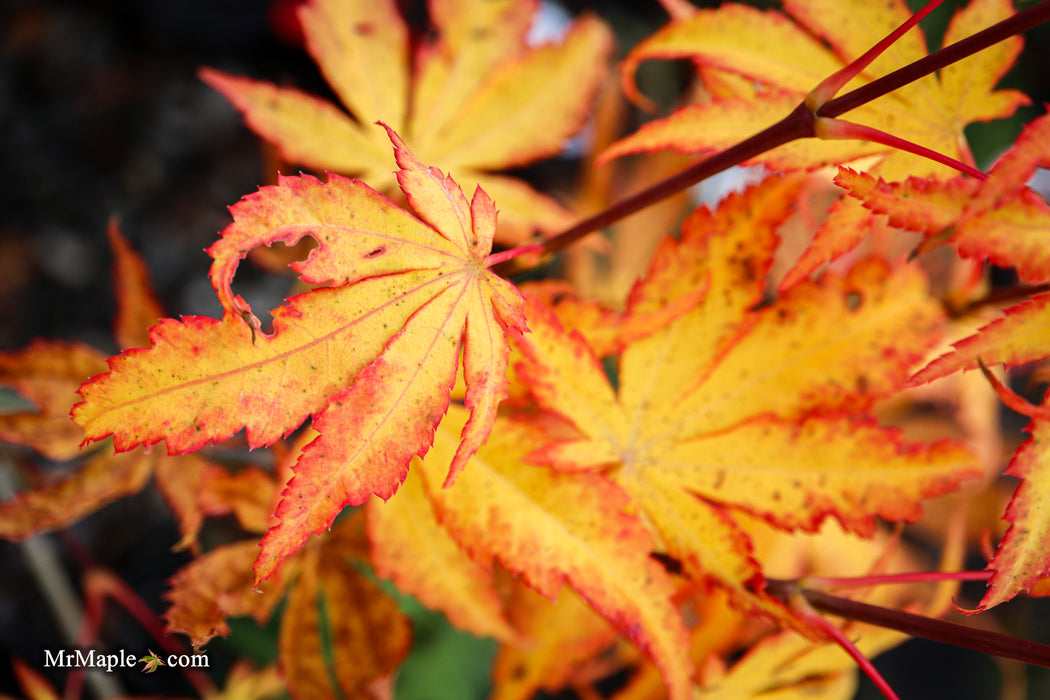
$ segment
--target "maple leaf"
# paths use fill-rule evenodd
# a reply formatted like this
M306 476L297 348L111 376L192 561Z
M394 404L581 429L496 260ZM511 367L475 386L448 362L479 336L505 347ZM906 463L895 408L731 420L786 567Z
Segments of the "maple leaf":
M1050 164L1050 116L1045 115L1027 125L1015 144L993 167L987 180L980 182L959 177L948 180L911 177L902 182L888 182L870 175L840 168L836 183L874 212L887 215L891 225L922 232L927 238L920 252L937 245L954 245L964 258L986 259L997 265L1014 267L1023 283L1039 284L1050 280L1050 208L1042 197L1025 184L1040 163Z
M58 461L76 461L62 476L18 492L13 499L0 503L0 538L24 539L40 532L65 528L116 499L138 492L150 477L158 460L142 453L116 454L108 448L90 454L81 449L83 430L69 419L69 413L76 399L76 388L86 377L105 372L105 355L87 345L60 341L36 340L23 349L0 354L0 384L12 389L33 405L33 409L7 412L0 416L0 439L31 448L44 457ZM141 259L128 245L115 222L111 221L107 230L116 261L114 276L118 302L116 332L119 342L141 335L144 328L138 325L152 314L154 319L159 310Z
M997 162L986 182L973 183L959 179L923 185L917 182L886 183L843 170L839 177L851 193L875 211L884 212L904 226L921 230L927 235L926 243L955 245L963 256L984 258L1016 269L1022 281L1040 283L1050 280L1050 257L1046 256L1050 214L1045 201L1024 185L1038 165L1050 162L1050 117L1044 115L1027 126L1012 149ZM1046 546L1050 533L1050 516L1043 497L1050 468L1050 440L1043 406L1037 409L1010 400L1007 404L1033 417L1026 430L1031 436L1015 453L1006 472L1021 479L1003 516L1010 524L987 568L994 572L977 610L988 609L1031 589L1050 572ZM953 343L953 350L935 359L909 379L911 385L923 384L962 370L1000 363L1010 367L1050 357L1050 294L1041 294L1004 310L1004 316L980 328L976 333Z
M1047 545L1050 540L1050 508L1045 495L1050 487L1050 422L1045 419L1032 419L1025 429L1031 437L1019 447L1005 473L1021 479L1003 516L1010 524L987 568L994 572L988 582L988 589L979 603L977 611L988 609L1030 590L1041 580L1050 575L1050 556Z
M560 152L566 139L582 124L593 96L604 77L611 46L610 32L592 16L576 20L561 44L529 48L525 37L538 4L535 0L489 0L431 1L428 7L438 38L421 43L415 56L410 58L408 29L393 0L313 0L300 13L307 48L346 110L304 92L205 69L200 76L242 111L250 127L279 148L284 159L313 168L358 176L383 192L394 190L382 132L370 124L382 120L411 142L422 160L455 173L462 185L477 183L502 205L500 242L519 243L533 228L552 229L569 223L566 211L519 180L489 172L495 169L522 165Z
M374 583L359 572L339 548L330 546L308 552L302 573L289 594L278 641L282 673L296 698L349 697L364 697L367 686L379 678L390 675L404 659L411 645L411 632L408 620L398 611L397 604ZM330 670L324 650L328 644L332 649L332 661Z
M84 431L68 420L69 412L76 399L76 388L84 378L106 371L104 355L91 347L78 343L38 340L23 349L0 354L0 385L11 388L34 406L32 410L6 412L0 416L0 439L32 448L48 458L61 461L72 459L79 454Z
M169 631L186 634L195 648L200 648L216 636L226 636L229 632L228 617L251 616L261 624L267 621L280 601L285 585L294 578L295 567L284 568L278 576L253 588L250 566L257 554L258 546L253 540L218 546L180 569L169 581L169 590L164 597L172 604L165 615Z
M554 438L529 459L563 471L601 471L628 492L689 576L725 586L741 604L805 629L762 590L763 575L747 534L734 520L734 511L752 513L783 529L813 530L829 515L853 533L872 535L875 515L892 520L913 520L919 516L919 500L953 490L961 478L976 475L973 456L955 443L925 445L904 443L896 431L878 425L866 414L876 398L892 394L937 336L942 313L926 293L922 275L910 266L893 270L874 258L860 262L844 277L826 275L818 282L801 282L764 308L751 310L765 290L764 274L775 246L777 217L751 204L784 184L775 178L739 196L730 196L714 214L702 208L684 222L681 242L669 239L659 247L649 275L632 293L627 315L647 313L681 294L693 301L662 327L629 340L619 357L618 388L613 390L600 363L580 336L566 331L553 315L531 302L527 308L532 332L518 342L524 358L517 369L539 406L567 420L577 431L575 438ZM709 278L708 292L699 299L682 288L681 279Z
M168 631L187 634L196 649L218 636L229 634L228 618L249 615L261 624L267 621L286 592L288 601L281 619L278 643L279 663L284 680L293 697L362 697L366 686L390 674L405 657L412 639L408 620L398 611L396 603L356 567L367 555L363 511L339 522L327 538L312 543L302 555L253 590L250 565L259 547L252 540L217 547L181 569L169 581L170 589L165 596L172 604L166 614ZM331 663L324 649L332 648Z
M244 428L250 448L271 444L311 417L319 436L304 449L275 513L279 521L264 536L255 569L258 580L266 578L312 534L325 530L345 505L361 505L372 493L388 499L404 479L411 456L425 453L448 406L461 355L466 385L465 406L472 412L455 459L450 463L449 484L490 432L500 398L506 395L507 336L526 329L518 290L487 270L497 214L491 199L480 187L469 204L458 185L438 170L422 166L393 130L387 129L400 167L397 178L418 219L362 183L332 175L326 185L311 177L286 178L233 206L234 221L208 251L214 259L210 277L226 310L221 320L195 316L164 320L150 331L150 349L133 349L110 361L111 371L85 384L73 415L91 441L112 435L118 451L165 440L170 453L190 452ZM306 234L319 242L307 260L292 265L305 283L330 285L299 295L273 313L273 335L265 335L247 303L229 288L238 264L253 246L278 242L293 244Z
M534 428L501 419L488 442L478 451L453 488L441 488L443 475L456 452L455 429L466 420L466 413L454 404L436 434L433 450L416 466L438 519L459 546L484 567L496 560L541 594L552 599L566 582L590 605L647 653L661 670L671 699L691 698L690 679L692 670L686 647L687 635L683 620L671 600L676 588L671 578L649 554L653 544L649 533L637 516L628 510L628 497L617 485L597 474L561 474L522 462L525 453L542 445Z
M958 178L947 181L888 183L843 169L836 180L870 209L887 214L896 225L925 232L928 241L956 245L964 257L986 257L993 262L1014 267L1023 281L1034 283L1050 282L1050 261L1046 243L1050 236L1050 207L1025 184L1040 163L1050 163L1050 116L1042 116L1027 126L1012 149L994 166L987 181L978 183ZM1004 309L1005 316L981 328L977 333L954 343L953 351L933 360L908 380L911 385L922 384L963 369L976 369L980 361L1011 367L1048 357L1050 344L1050 295L1039 294L1020 304Z
M505 618L502 601L495 587L492 571L472 561L436 520L421 479L414 471L410 471L396 497L385 502L372 498L366 505L369 539L371 543L371 562L378 576L391 579L400 591L414 597L429 608L443 612L453 625L478 636L495 638L504 641L514 639L515 633Z
M23 540L41 532L63 529L116 500L138 492L144 487L153 470L154 460L141 452L114 455L108 450L95 455L55 482L18 492L13 499L0 503L0 537L13 540Z
M152 673L157 670L158 667L165 666L162 660L151 650L149 650L149 654L138 659L139 662L144 663L143 673Z
M526 586L519 585L514 588L509 607L515 627L520 632L520 639L502 646L493 664L493 700L511 700L533 698L539 690L552 694L566 686L598 654L608 649L616 640L616 631L581 598L571 590L562 588L555 601L548 600Z

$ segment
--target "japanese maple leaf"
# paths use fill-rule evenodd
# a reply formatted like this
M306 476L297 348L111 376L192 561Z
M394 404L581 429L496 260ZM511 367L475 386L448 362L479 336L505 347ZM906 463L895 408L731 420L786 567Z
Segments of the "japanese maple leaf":
M835 181L872 211L886 215L894 226L922 232L927 237L923 249L942 244L954 245L961 255L1015 268L1022 282L1039 284L1050 281L1050 204L1025 184L1040 165L1050 165L1050 116L1045 115L1027 125L1015 144L996 164L983 182L961 177L945 180L912 177L902 182L886 182L880 178L846 169L841 170Z
M452 539L482 567L490 568L494 560L550 600L567 583L620 632L637 644L660 668L671 700L691 699L690 677L692 672L685 621L672 600L677 584L651 555L654 543L651 533L633 508L625 491L601 474L566 474L523 462L524 456L543 445L543 436L531 425L500 418L490 440L477 452L453 488L441 488L444 476L457 451L456 428L466 420L465 411L454 405L437 433L432 451L416 466L435 515Z
M937 337L942 315L915 267L892 269L877 259L862 260L844 277L827 274L817 282L802 282L758 310L776 240L775 226L788 215L790 197L778 202L775 193L785 194L785 182L775 177L739 196L730 196L715 213L701 208L685 221L680 242L669 239L658 249L649 276L632 291L624 327L632 331L618 359L618 388L612 389L602 366L581 336L568 332L552 314L532 303L528 310L532 332L519 342L524 358L517 370L540 406L566 420L576 431L574 438L554 437L529 460L563 471L601 472L625 490L655 529L667 554L681 562L688 576L724 586L739 603L774 616L789 625L806 628L763 592L763 576L747 534L733 519L738 510L756 515L785 530L813 530L830 515L853 533L872 535L875 516L898 521L918 518L921 499L951 491L963 477L976 475L974 456L954 443L913 444L904 442L896 430L880 426L867 413L876 398L892 394ZM635 332L629 318L646 316L680 298L690 300L673 319L655 329ZM707 294L693 298L681 280L707 279Z
M165 665L161 659L150 648L149 654L138 659L138 661L144 664L143 673L152 673L157 670L157 668Z
M255 568L258 580L266 578L313 533L326 529L344 506L362 504L372 493L389 499L405 476L411 456L425 453L448 406L461 357L466 383L465 406L472 412L448 475L449 483L490 432L498 403L506 392L507 335L526 329L518 290L487 270L496 220L494 203L480 187L469 204L458 185L435 168L425 168L388 126L400 170L396 177L418 219L364 184L333 175L326 184L310 176L286 178L232 207L234 221L208 251L214 257L211 279L226 310L221 320L195 316L164 320L150 331L151 348L132 350L110 361L111 371L85 384L73 415L92 441L112 434L118 451L165 440L170 453L190 452L244 428L249 447L268 445L296 429L310 415L319 434L302 452L276 511L278 522L264 535ZM304 282L328 285L295 297L273 312L273 334L265 335L247 303L229 288L239 262L253 246L281 241L292 245L306 234L319 243L306 260L293 265Z
M1050 206L1025 184L1039 165L1050 165L1050 116L1044 116L1027 125L1014 146L992 169L988 180L979 183L964 179L919 181L912 179L893 184L847 170L840 171L837 182L874 211L887 214L894 225L922 231L930 243L955 245L964 257L986 258L996 264L1013 267L1023 281L1035 284L1050 282ZM963 369L976 369L981 359L987 365L1002 363L1009 367L1050 357L1050 295L1041 294L1005 310L1005 317L986 325L974 335L954 343L954 350L932 361L909 380L913 384L925 383Z
M343 105L337 105L300 91L204 68L200 76L242 111L250 127L279 148L284 159L316 169L358 176L382 192L394 191L384 134L372 124L382 119L410 142L421 160L455 173L462 185L478 183L502 206L500 242L517 242L534 229L550 229L568 223L566 210L517 179L490 172L522 165L560 152L566 139L582 124L593 96L604 78L612 40L606 27L590 16L576 21L561 44L530 48L525 39L538 3L534 0L433 0L428 7L438 38L423 41L413 53L410 49L409 28L398 12L396 0L312 0L299 11L307 49Z
M901 225L922 230L930 241L955 245L963 255L983 258L1015 268L1022 280L1035 283L1050 281L1050 259L1047 255L1047 244L1050 239L1050 211L1044 201L1024 185L1037 166L1050 163L1050 117L1043 116L1026 127L1015 145L993 168L987 181L978 184L968 181L884 183L843 170L840 177L851 193L874 210L884 212ZM1046 397L1038 408L1011 401L1010 406L1033 417L1026 430L1031 436L1016 452L1006 472L1021 479L1004 515L1010 525L988 567L993 573L978 609L990 608L1026 591L1050 573L1050 558L1047 554L1050 537L1050 513L1045 496L1050 484L1050 424ZM953 350L930 362L908 381L920 385L962 370L1000 363L1010 367L1050 358L1050 294L1039 294L1020 304L1005 309L1004 316L982 327L978 332L953 344Z

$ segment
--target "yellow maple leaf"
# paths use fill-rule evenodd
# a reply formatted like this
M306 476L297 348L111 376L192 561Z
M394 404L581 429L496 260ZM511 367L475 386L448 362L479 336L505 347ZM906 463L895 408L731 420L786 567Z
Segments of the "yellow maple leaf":
M894 270L874 258L860 262L845 278L826 274L819 282L802 282L756 312L752 307L765 290L764 274L775 246L775 217L763 220L752 205L783 184L775 179L725 201L716 213L701 210L685 221L681 241L667 240L658 250L649 275L633 292L627 314L650 314L652 308L689 291L679 288L681 277L709 279L708 292L663 326L629 341L618 359L618 388L612 389L603 368L579 334L567 332L550 311L530 302L527 309L532 332L519 341L524 359L517 369L539 406L571 423L577 436L552 438L529 459L563 471L602 472L627 491L690 578L724 585L739 602L803 629L775 600L763 593L763 575L746 532L733 519L737 510L756 515L783 529L814 530L825 517L833 516L852 532L870 536L876 516L898 521L918 518L921 499L951 491L963 477L976 475L974 456L955 443L905 444L896 431L877 425L867 413L876 398L893 393L936 338L942 312L927 295L921 274L911 266Z
M279 186L267 187L233 207L234 221L208 252L215 258L210 276L226 311L221 320L199 317L165 320L151 330L151 349L134 349L111 361L111 371L85 384L73 415L91 441L112 435L118 451L165 440L171 453L187 453L244 428L250 447L268 445L296 429L309 415L320 435L304 449L276 511L278 522L265 534L256 570L259 580L267 577L312 534L326 529L345 504L360 505L373 493L389 499L403 480L412 456L425 453L446 410L461 358L466 384L465 404L472 413L448 476L450 482L490 432L498 403L506 394L507 335L525 330L518 290L487 270L496 219L494 203L479 187L469 203L456 183L435 168L424 168L392 130L388 131L401 169L397 177L418 219L362 183L332 176L326 185L311 177L284 178ZM292 245L307 234L319 242L307 260L293 265L305 282L330 285L294 298L274 312L273 334L265 335L247 303L229 288L238 264L252 247L281 241Z
M429 608L442 611L453 625L478 636L490 636L505 642L516 636L505 617L503 603L495 587L491 569L479 565L468 557L437 521L424 491L422 479L411 469L396 497L385 502L372 498L366 505L369 538L371 543L371 562L378 576L391 579L399 591L414 597Z
M522 165L560 152L566 139L582 124L593 96L604 77L611 46L610 32L592 16L576 21L561 44L529 48L525 38L538 4L535 0L471 0L429 3L437 39L423 42L415 56L410 56L407 26L393 0L313 0L300 13L307 48L346 110L304 92L206 69L200 75L244 113L250 128L277 145L285 159L313 168L357 176L384 193L394 190L383 133L373 123L381 119L411 142L420 159L453 173L464 187L482 186L502 207L499 242L518 243L534 228L551 230L569 223L567 211L520 180L490 171Z
M691 662L688 657L687 629L672 600L676 585L664 569L649 556L654 542L640 519L629 508L627 494L615 484L598 474L562 474L521 461L525 453L542 445L534 428L501 418L488 443L480 449L452 488L441 488L444 474L456 451L456 428L467 418L464 411L453 405L436 436L433 449L417 466L438 519L453 538L474 560L487 567L495 560L544 596L554 599L565 582L649 656L661 670L672 700L690 699Z

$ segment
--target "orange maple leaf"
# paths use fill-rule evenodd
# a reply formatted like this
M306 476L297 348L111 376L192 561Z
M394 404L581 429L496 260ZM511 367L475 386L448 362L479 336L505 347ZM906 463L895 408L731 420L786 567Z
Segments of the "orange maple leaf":
M881 427L867 413L876 398L892 394L937 337L942 316L915 267L892 269L874 258L860 262L844 277L826 275L818 282L801 282L761 310L751 310L764 294L766 269L775 246L777 217L754 203L784 184L775 179L725 201L714 214L702 208L684 222L681 242L669 239L659 248L650 273L633 291L626 317L648 313L689 290L677 288L683 276L709 278L708 291L662 327L630 339L618 359L618 389L611 386L602 367L580 335L567 332L553 315L531 302L527 311L533 331L519 342L524 358L518 370L539 406L566 419L577 432L576 437L552 439L529 459L562 471L602 472L628 492L689 577L724 585L739 602L805 629L763 590L763 575L747 534L734 520L736 510L754 514L783 529L814 530L825 517L834 516L848 531L871 536L876 516L892 520L917 519L922 499L952 490L962 478L976 475L974 456L955 443L907 444L894 429Z
M184 567L169 580L170 588L165 597L172 603L166 614L169 631L187 634L196 648L229 633L228 617L251 615L260 625L268 620L287 592L287 606L281 618L278 650L283 679L294 697L363 697L364 687L382 677L389 676L408 652L411 639L410 624L392 599L357 569L354 563L367 555L361 513L341 521L326 540L312 542L302 557L281 568L274 577L253 590L250 567L258 548L252 540L218 547ZM330 645L333 650L331 665L323 647Z
M411 142L420 159L454 173L464 187L480 184L502 207L499 242L518 243L534 228L552 229L569 224L568 212L518 179L491 173L496 169L518 166L558 153L587 116L588 107L606 73L606 59L611 49L611 33L592 16L576 21L561 44L530 48L525 38L538 4L535 0L471 0L429 3L437 39L422 42L414 58L410 56L408 29L393 0L313 0L300 13L307 48L346 110L301 91L205 69L200 76L242 111L250 127L279 148L283 158L313 168L357 176L384 193L394 190L383 133L371 125L381 119Z
M867 174L841 168L836 183L874 212L887 215L892 225L922 232L927 237L920 251L944 244L954 245L963 257L988 260L997 265L1014 267L1022 281L1033 284L1050 281L1050 207L1041 195L1025 185L1040 164L1050 165L1050 116L1044 115L1027 125L1015 144L996 164L983 182L961 177L945 180L911 177L902 182L887 182Z
M332 175L326 185L311 177L286 178L233 206L234 221L211 248L213 284L226 310L221 320L195 316L163 321L151 330L151 349L131 350L111 360L111 371L85 384L73 415L91 441L112 435L118 451L165 440L170 453L190 452L244 428L250 447L268 445L296 429L309 415L320 435L304 449L276 511L278 522L264 536L256 566L257 581L266 578L312 534L327 529L344 505L360 505L373 493L388 499L404 479L411 456L425 454L447 406L461 356L467 389L464 404L472 412L448 475L449 484L491 430L498 403L506 394L507 335L525 331L521 297L515 287L487 270L496 220L494 203L480 187L469 204L458 185L435 168L425 168L388 127L399 166L398 180L418 218L399 208L365 184ZM273 335L265 335L247 303L229 288L238 264L252 247L279 241L292 245L306 234L319 242L307 260L292 265L306 283L330 285L298 296L274 312Z

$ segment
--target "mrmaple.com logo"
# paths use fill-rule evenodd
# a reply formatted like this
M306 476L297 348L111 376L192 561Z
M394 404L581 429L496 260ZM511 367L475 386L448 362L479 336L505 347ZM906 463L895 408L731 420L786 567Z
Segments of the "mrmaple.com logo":
M100 669L110 673L116 668L133 668L139 663L144 664L143 671L151 673L161 666L169 666L177 668L210 668L208 656L201 654L171 654L163 659L150 649L149 654L138 658L133 654L123 649L104 653L94 649L85 650L76 649L74 650L44 650L44 668L83 668Z

